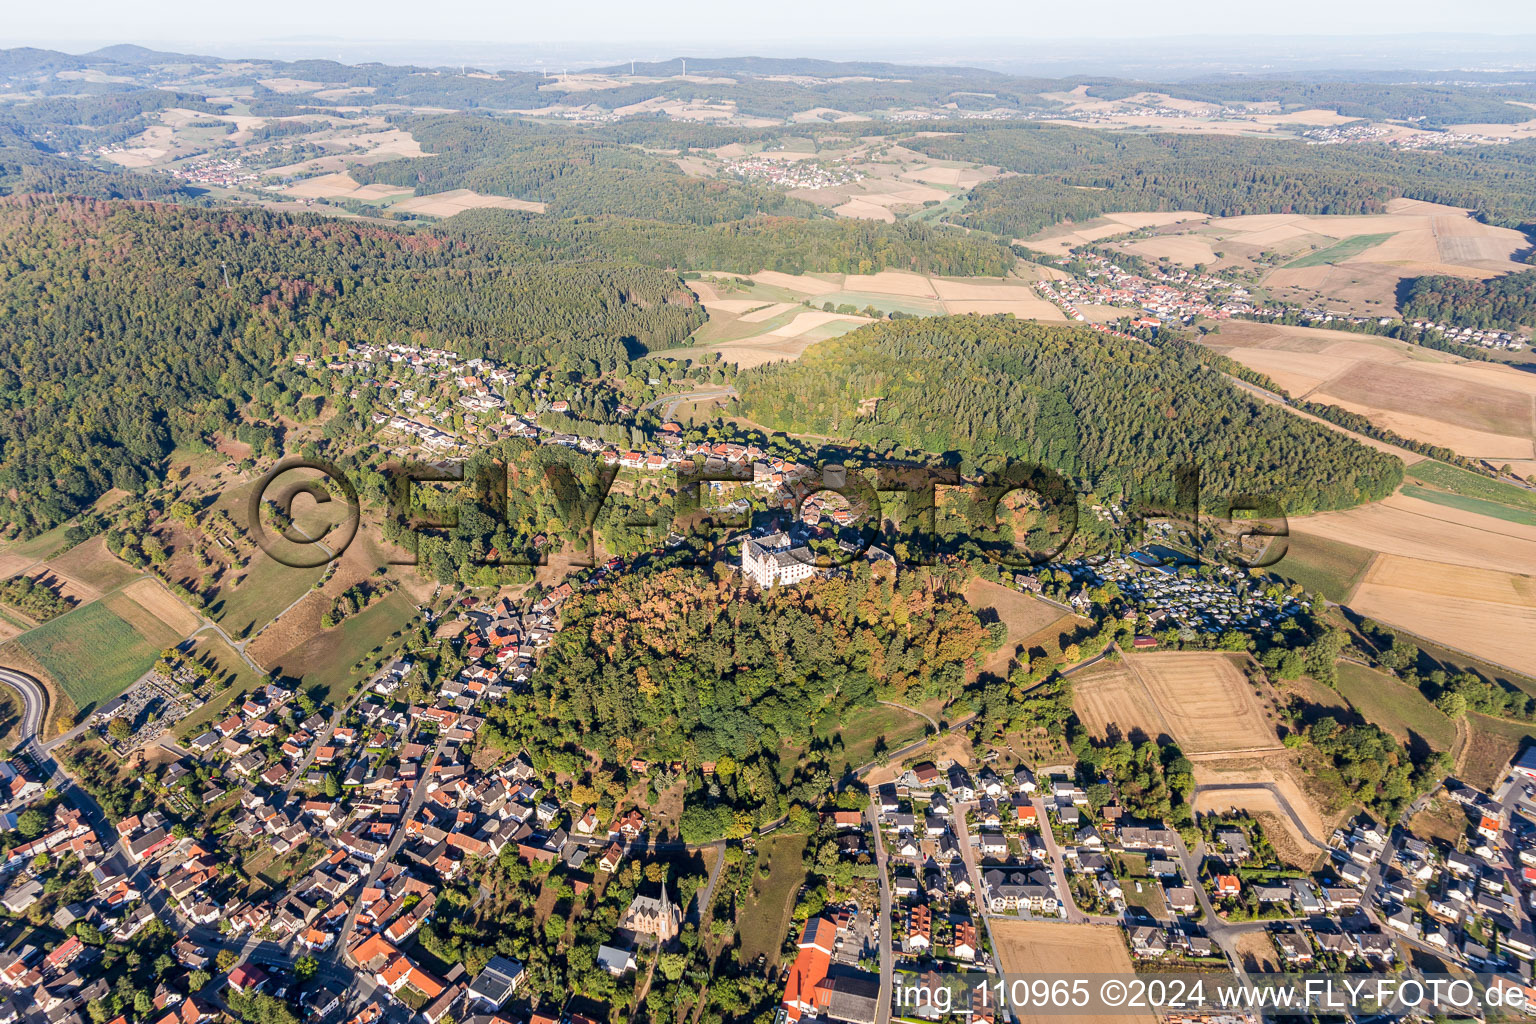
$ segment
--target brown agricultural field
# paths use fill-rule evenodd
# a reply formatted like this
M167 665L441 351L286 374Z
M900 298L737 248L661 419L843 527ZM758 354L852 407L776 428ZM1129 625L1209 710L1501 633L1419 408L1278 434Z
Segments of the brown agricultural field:
M1292 518L1287 522L1291 535L1307 535L1348 544L1370 551L1416 559L1430 558L1439 563L1536 576L1536 528L1433 503L1403 494L1395 494L1381 501L1347 510Z
M1150 738L1171 737L1190 759L1280 748L1274 729L1267 720L1265 710L1243 671L1243 656L1212 652L1159 652L1124 656L1119 663L1103 662L1073 675L1074 705L1088 730L1103 737L1113 729L1125 736L1136 731Z
M984 612L995 614L1007 629L1007 637L994 655L981 667L981 671L1004 674L1025 641L1043 629L1058 625L1068 627L1073 617L1058 607L1009 587L975 578L967 586L963 594L967 602L979 615Z
M436 194L412 198L395 203L390 209L406 212L446 218L469 209L486 208L496 208L543 213L546 204L500 196L483 195L467 189L459 189Z
M1294 398L1333 404L1369 417L1376 424L1415 440L1444 446L1468 457L1515 462L1536 457L1533 447L1533 405L1536 401L1536 378L1506 366L1468 360L1386 338L1374 338L1331 330L1229 321L1202 341L1250 368L1269 375Z
M1134 971L1122 931L1116 926L998 919L989 923L999 967L1005 979L1105 974L1130 975ZM1072 1019L1090 1024L1127 1024L1132 1021L1153 1022L1157 1016L1149 1011L1135 1011L1118 1014L1073 1014ZM1046 1024L1061 1019L1051 1015L1028 1013L1021 1007L1017 1019L1026 1024Z
M74 607L85 604L101 596L101 592L66 574L48 565L44 565L29 570L26 575L36 583L46 587L56 594L69 600Z
M1423 636L1442 645L1527 674L1536 673L1536 580L1529 576L1395 555L1379 556L1351 599L1352 610Z
M1245 656L1211 652L1160 652L1123 656L1127 666L1137 676L1170 727L1173 735L1187 755L1214 754L1278 747L1277 737L1244 671Z
M202 625L202 618L191 610L155 579L141 579L106 597L102 601L114 612L146 636L151 636L163 628L180 637L186 637Z
M111 590L132 580L140 572L110 553L106 548L104 536L99 535L80 544L61 555L50 560L47 564L50 568L99 591Z

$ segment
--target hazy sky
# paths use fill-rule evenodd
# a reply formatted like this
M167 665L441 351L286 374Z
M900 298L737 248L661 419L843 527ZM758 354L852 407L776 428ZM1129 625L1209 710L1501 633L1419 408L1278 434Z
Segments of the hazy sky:
M646 46L652 52L703 46L719 52L756 53L801 41L810 49L842 44L865 53L885 41L932 46L1029 44L1056 38L1217 35L1349 35L1387 33L1536 33L1536 2L1528 0L1292 0L1260 3L1253 0L1098 0L1076 3L982 0L950 5L924 0L774 0L765 4L724 0L590 0L573 2L472 0L264 0L258 4L201 0L57 0L41 3L12 0L0 24L0 46L39 45L80 50L110 42L200 47L224 54L260 54L264 43L394 43L534 46L561 43Z

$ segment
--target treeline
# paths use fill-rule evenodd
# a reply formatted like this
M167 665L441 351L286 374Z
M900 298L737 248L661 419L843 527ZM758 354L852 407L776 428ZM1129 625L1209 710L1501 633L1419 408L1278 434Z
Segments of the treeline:
M904 145L936 157L991 163L1020 175L984 183L971 191L966 208L952 218L956 223L1012 237L1026 235L1064 219L1080 222L1106 213L1139 210L1196 210L1218 216L1266 213L1365 214L1382 212L1390 199L1404 197L1470 208L1486 222L1513 227L1536 224L1536 141L1522 140L1509 145L1443 152L1404 152L1384 145L1310 146L1294 141L1168 134L1132 135L1053 126L1012 124L905 140Z
M1483 280L1441 275L1418 277L1409 283L1402 301L1403 316L1409 319L1426 319L1445 324L1482 329L1493 328L1513 330L1521 326L1536 325L1536 269Z
M1476 468L1482 476L1480 465L1476 461L1467 459L1451 449L1404 437L1389 429L1376 425L1367 417L1335 405L1303 400L1292 402L1296 408L1365 436L1416 452L1432 459L1469 468Z
M112 486L136 492L177 444L206 444L238 423L245 403L282 398L269 381L292 352L334 353L349 342L388 343L410 337L510 363L531 362L577 371L612 368L649 348L677 344L704 321L702 310L675 274L647 267L565 262L518 265L487 241L422 232L412 234L314 217L18 196L0 203L0 489L0 519L33 534L71 518Z
M858 440L878 449L957 453L977 462L1001 459L1032 461L1052 467L1101 496L1172 493L1174 468L1186 464L1201 467L1201 506L1220 515L1223 501L1237 494L1274 494L1289 515L1345 507L1383 498L1402 480L1399 461L1243 394L1203 362L1191 344L1155 348L1085 330L991 317L965 316L879 323L813 347L794 363L775 363L744 371L736 379L745 416L776 429ZM882 399L872 413L860 409L871 397Z

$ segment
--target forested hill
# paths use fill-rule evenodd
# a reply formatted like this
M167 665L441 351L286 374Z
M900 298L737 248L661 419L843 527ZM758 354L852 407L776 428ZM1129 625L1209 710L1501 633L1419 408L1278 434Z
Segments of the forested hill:
M1389 199L1406 197L1472 209L1484 222L1536 231L1536 141L1520 140L1508 145L1447 152L1406 152L1383 145L1310 146L1298 141L1171 134L1135 135L1036 125L982 123L906 142L909 147L939 158L980 161L1019 173L978 185L956 223L1012 237L1028 234L1064 219L1080 222L1110 212L1138 210L1195 210L1220 216L1266 213L1369 214L1383 212Z
M1183 343L1157 348L1079 328L973 316L878 323L809 349L798 362L769 364L743 373L737 383L747 417L774 429L853 439L884 449L897 445L928 452L956 451L980 459L1004 457L1047 464L1107 495L1134 492L1140 479L1161 491L1173 466L1198 463L1203 474L1202 506L1221 515L1230 496L1240 493L1276 495L1289 515L1345 507L1386 497L1402 479L1398 460L1242 394ZM879 397L873 414L860 413L861 403Z
M674 272L602 261L514 264L490 243L426 232L405 233L344 221L256 212L213 212L168 205L15 196L0 202L0 517L30 533L65 520L114 485L132 489L152 474L174 445L200 442L231 428L242 405L258 397L269 405L281 396L273 374L295 350L335 352L346 341L415 341L505 361L598 372L651 349L676 345L704 321L702 309Z
M1422 318L1466 327L1512 329L1536 324L1536 270L1513 273L1488 280L1433 275L1418 278L1409 283L1402 304L1405 318Z

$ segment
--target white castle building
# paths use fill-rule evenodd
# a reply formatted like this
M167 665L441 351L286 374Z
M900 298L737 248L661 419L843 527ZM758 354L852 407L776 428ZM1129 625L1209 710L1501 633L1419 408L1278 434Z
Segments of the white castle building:
M756 582L760 588L766 589L775 584L795 584L816 574L814 557L809 548L795 545L785 533L777 532L759 539L748 539L743 543L741 564L744 575Z

